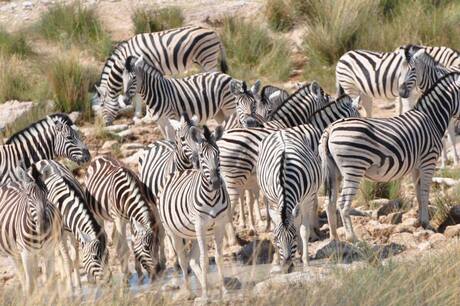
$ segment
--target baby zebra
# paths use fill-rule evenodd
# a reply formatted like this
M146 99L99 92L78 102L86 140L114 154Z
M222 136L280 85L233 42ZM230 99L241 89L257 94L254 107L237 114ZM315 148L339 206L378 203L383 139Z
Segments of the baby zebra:
M58 113L50 115L34 123L13 135L6 141L5 145L0 145L0 184L4 183L14 178L14 169L22 162L27 168L35 162L45 159L53 159L59 157L65 157L79 164L87 162L90 158L90 154L86 146L81 139L77 128L72 121L67 115Z
M105 221L114 222L116 233L116 252L121 264L121 270L124 274L125 280L129 279L128 266L128 247L126 233L126 223L130 223L133 240L132 247L136 262L136 269L139 275L141 273L139 263L146 270L151 278L155 277L158 267L158 224L151 209L142 192L141 184L135 173L118 161L107 156L100 156L93 160L88 169L85 180L87 198L90 209L101 225Z
M189 291L188 274L188 264L184 252L185 240L193 240L190 262L190 266L201 283L203 299L207 299L208 293L207 277L208 269L208 249L206 241L207 237L214 236L216 251L215 258L222 292L225 292L222 268L222 245L225 227L230 221L229 209L230 204L224 181L220 173L219 150L215 142L221 137L223 130L221 126L217 127L213 135L205 125L204 128L204 138L196 127L191 128L191 137L199 146L200 170L193 169L182 172L176 172L170 176L159 199L159 208L161 219L167 234L171 239L179 261L183 274L185 288Z
M199 122L204 122L211 118L215 118L218 122L222 122L234 112L235 108L235 100L230 90L230 83L232 79L229 75L216 72L206 72L183 78L165 78L162 73L153 66L144 61L142 57L138 58L131 56L126 61L125 77L129 73L134 73L136 77L136 85L137 91L145 102L147 106L147 110L153 121L157 121L164 133L169 139L173 139L166 129L167 124L166 119L179 119L182 113L186 112L190 116L197 115Z
M48 191L48 199L60 212L63 219L64 230L64 235L62 241L62 248L64 252L64 258L67 262L64 263L69 278L72 278L71 271L75 272L75 279L79 287L81 287L79 268L80 264L78 243L80 243L82 250L82 263L87 275L88 281L99 280L103 280L104 272L108 272L107 265L108 254L106 244L107 239L105 231L97 222L88 206L85 193L79 183L67 168L57 162L50 160L44 160L35 164L38 169L42 171L48 167L53 167L54 171L45 181ZM76 257L71 268L70 261L67 250L68 241L74 246Z
M339 203L340 212L346 231L346 238L351 241L356 239L351 222L350 213L351 204L363 177L375 181L386 182L401 178L407 174L411 173L415 184L416 196L419 206L419 219L423 227L429 227L428 203L429 197L429 191L437 160L442 149L442 139L451 118L460 116L460 73L450 73L437 81L418 101L413 109L397 117L377 119L378 118L345 119L332 124L322 135L320 152L322 160L322 166L326 189L329 199L330 211L335 212L338 183L336 177L341 176L343 180ZM329 218L331 235L333 239L338 239L336 230L335 217Z
M321 163L317 153L310 149L310 139L303 134L297 135L291 129L276 132L266 137L262 142L259 149L260 153L257 165L257 180L261 189L270 202L269 214L275 225L273 232L275 244L282 260L282 267L285 273L290 267L297 248L298 230L302 239L302 259L305 267L308 263L308 253L307 249L310 230L308 222L308 207L315 207L318 190L321 184ZM300 210L301 224L295 224Z
M19 181L12 181L0 186L0 228L0 255L13 257L22 286L26 294L30 294L34 288L37 268L36 266L38 258L44 258L46 262L46 275L48 280L52 273L55 246L60 242L62 231L62 224L59 212L54 206L47 201L47 189L43 181L52 171L49 166L43 170L43 177L33 164L30 175L20 167L16 168L16 176Z

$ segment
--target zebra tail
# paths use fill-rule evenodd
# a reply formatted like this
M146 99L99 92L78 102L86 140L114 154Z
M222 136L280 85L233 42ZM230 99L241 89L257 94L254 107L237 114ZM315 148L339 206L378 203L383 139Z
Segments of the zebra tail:
M330 129L326 129L321 137L319 151L320 156L321 160L321 167L325 193L329 199L331 198L337 177L338 169L336 164L330 153L328 144L329 140L330 133Z
M222 73L228 73L229 68L227 63L227 59L225 49L222 42L220 44L220 69Z

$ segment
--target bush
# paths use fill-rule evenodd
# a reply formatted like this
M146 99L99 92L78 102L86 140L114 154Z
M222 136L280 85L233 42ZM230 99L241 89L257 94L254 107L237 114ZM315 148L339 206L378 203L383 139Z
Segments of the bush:
M32 99L31 91L32 85L30 78L27 78L28 74L24 67L23 61L16 56L6 56L0 53L0 103L10 100L16 99L17 100L28 100Z
M286 80L290 75L292 68L290 48L288 42L283 39L276 37L271 37L266 29L255 23L246 21L240 18L232 17L228 17L224 19L221 38L225 46L231 72L233 76L240 79L251 80L258 78L263 74L269 76L270 80Z
M360 194L357 200L368 207L370 201L375 200L373 199L383 198L391 200L401 200L403 197L401 182L401 180L397 180L389 182L375 182L367 180L363 180L360 187Z
M68 46L74 44L90 48L98 58L105 59L110 53L112 44L109 35L104 30L100 21L96 15L94 9L85 8L78 1L68 5L58 4L42 15L38 25L38 30L41 35L47 39L61 42Z
M183 26L184 20L183 14L181 9L177 7L165 7L167 8L155 9L138 8L132 16L132 20L135 34L144 33L156 32L165 30L173 28L177 28Z
M88 96L90 80L94 78L93 71L81 65L75 57L71 56L70 57L62 58L55 60L50 66L48 77L53 99L55 102L55 110L63 112L82 111L85 117L90 117L91 108Z
M272 30L277 31L288 31L292 29L294 25L293 17L291 14L289 5L286 1L282 0L269 0L265 7L265 14L269 25Z
M23 58L32 54L33 54L32 49L27 41L24 33L15 33L11 34L0 28L0 52L5 55L15 55L19 57Z

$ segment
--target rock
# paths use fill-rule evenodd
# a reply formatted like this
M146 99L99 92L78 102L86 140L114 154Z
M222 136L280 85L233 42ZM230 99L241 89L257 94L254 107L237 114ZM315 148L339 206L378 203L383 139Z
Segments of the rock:
M33 3L30 1L27 1L23 2L23 8L27 10L31 10L33 7Z
M379 237L383 236L388 237L392 234L395 228L395 225L389 224L382 224L377 221L373 220L370 220L368 224L370 234L375 237Z
M435 233L429 237L428 241L435 247L441 244L448 239L442 234L440 233Z
M451 178L437 177L433 177L431 182L442 185L449 187L451 187L459 184L460 182L460 180L453 179Z
M446 218L439 227L439 231L442 232L444 232L447 226L452 225L459 224L460 222L460 205L455 205L451 207L448 214Z
M348 263L353 261L353 260L358 258L359 254L352 244L344 241L331 240L329 241L324 241L324 245L318 248L314 256L314 260L321 259L333 259L341 261Z
M238 278L232 277L224 277L224 285L227 290L239 290L242 288L242 284L239 280Z
M408 219L403 220L401 224L407 226L413 227L417 227L419 226L419 222L417 218L406 218Z
M460 237L460 224L456 224L458 225L447 226L444 232L444 235L448 238Z
M118 124L120 125L116 125L106 126L105 129L106 131L115 133L118 132L124 131L128 129L129 128L127 124Z
M133 131L128 129L129 130L120 131L122 132L117 133L118 136L122 138L130 138L134 135Z
M404 224L399 224L395 226L394 233L412 233L416 231L416 228L413 226L408 225Z
M252 241L242 247L236 254L236 259L244 264L262 264L271 263L273 259L273 255L275 250L270 240L266 239L262 240L256 240Z
M81 114L81 112L75 111L73 112L72 112L68 115L69 117L72 121L72 122L76 123L79 118L80 118Z
M404 232L400 233L396 233L390 236L389 241L397 244L402 245L410 249L413 249L417 247L417 243L414 236L410 233Z
M118 141L114 140L107 140L109 141L105 141L101 148L103 150L105 150L112 149L118 145Z
M4 103L0 105L0 129L6 128L9 124L13 123L20 117L31 111L33 107L34 103L32 102L21 102L16 100L12 100Z
M417 230L414 234L414 237L419 241L427 240L430 236L434 234L434 232L433 231L424 229L419 229L421 230Z
M261 294L265 294L274 287L284 287L282 288L290 287L301 286L309 282L316 281L322 277L321 273L320 275L315 275L309 272L291 272L293 273L275 275L264 281L260 282L255 285L253 289L255 294L259 295Z
M377 199L372 201L371 201L370 205L374 207L379 207L378 209L373 212L373 217L377 219L381 216L386 215L387 215L400 209L401 205L400 201L396 200L381 199Z
M396 225L402 222L402 218L403 214L402 212L393 212L395 213L391 213L386 216L381 216L379 219L380 222L385 223Z
M418 245L417 244L417 249L421 251L425 251L432 248L432 246L430 242L429 241L425 241L423 242Z

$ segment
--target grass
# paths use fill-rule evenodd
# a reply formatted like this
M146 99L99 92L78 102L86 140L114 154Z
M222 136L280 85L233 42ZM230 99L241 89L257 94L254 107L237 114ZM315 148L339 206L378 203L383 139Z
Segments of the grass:
M26 34L22 32L16 33L9 33L3 29L0 28L0 51L3 55L12 56L16 56L22 59L33 54L32 49L26 38Z
M157 9L140 8L136 9L133 14L131 18L133 23L133 30L134 34L155 32L162 31L173 28L177 28L183 26L184 22L184 17L181 8L177 7L167 7L163 8Z
M226 17L223 22L221 37L224 43L232 76L242 79L249 80L253 80L262 76L269 76L270 80L275 81L283 81L287 80L292 70L291 54L288 42L281 38L276 36L271 36L267 30L259 24L251 21L246 21L237 17Z
M0 103L10 100L30 100L33 98L32 91L32 82L25 67L24 61L19 58L15 55L11 56L0 54Z
M397 180L389 182L375 182L367 180L363 180L360 186L360 192L357 198L358 203L370 208L370 202L375 199L383 198L391 200L398 200L403 202L403 205L406 200L403 193L402 182L401 180Z
M289 7L289 3L284 0L268 0L265 6L265 15L267 19L269 25L272 30L277 31L288 31L292 29L294 25L294 17L291 12Z
M443 168L445 169L440 169L436 172L435 176L447 178L458 179L460 179L460 168Z
M89 118L91 114L91 107L89 101L89 95L91 79L94 79L95 72L83 66L78 62L77 58L71 55L71 56L59 58L51 63L48 75L49 84L53 99L55 102L55 110L63 112L82 111L85 118Z
M51 41L56 41L61 43L65 46L69 47L73 45L81 46L92 50L94 55L100 59L105 59L110 53L112 46L109 34L103 29L102 24L96 14L94 9L86 8L82 6L79 2L75 2L67 5L62 4L58 4L54 6L41 16L41 18L37 25L38 31L43 37Z

